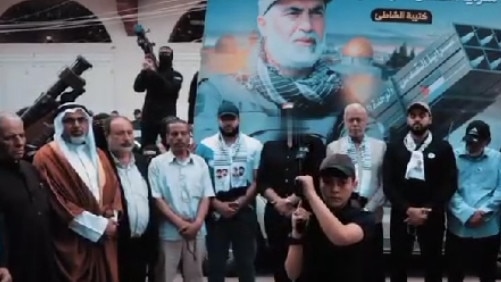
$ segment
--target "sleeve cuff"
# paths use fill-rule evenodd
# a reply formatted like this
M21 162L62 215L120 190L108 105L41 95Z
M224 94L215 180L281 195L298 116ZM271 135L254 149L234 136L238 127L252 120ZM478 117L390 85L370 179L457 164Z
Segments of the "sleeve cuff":
M466 224L471 217L475 214L476 210L472 208L468 207L464 207L459 213L455 214L457 218L461 221L462 224Z
M105 231L108 224L108 219L104 217L95 215L85 210L83 213L75 217L72 221L69 226L72 230L81 236L95 243L102 237Z

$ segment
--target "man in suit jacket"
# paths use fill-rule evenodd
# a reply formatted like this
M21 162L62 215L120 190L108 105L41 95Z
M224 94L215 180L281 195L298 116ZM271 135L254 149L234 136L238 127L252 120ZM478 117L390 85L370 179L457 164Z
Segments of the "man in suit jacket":
M327 156L334 154L347 154L352 160L356 168L358 184L352 201L357 207L362 208L375 214L377 227L374 237L374 263L370 265L370 277L368 281L381 282L385 281L384 267L380 264L384 261L383 256L383 228L382 224L383 210L383 205L385 202L385 196L382 187L382 171L383 159L386 149L386 145L383 141L372 138L365 134L368 121L368 114L365 108L361 104L355 103L347 106L344 111L344 123L347 128L348 136L339 139L331 143L327 147Z
M155 217L155 208L147 178L148 168L148 159L142 155L133 153L134 141L133 126L131 121L124 117L118 116L108 118L104 125L110 156L114 162L121 184L124 202L124 212L119 227L119 258L120 282L144 282L148 277L148 281L154 281L153 276L158 246L158 235Z

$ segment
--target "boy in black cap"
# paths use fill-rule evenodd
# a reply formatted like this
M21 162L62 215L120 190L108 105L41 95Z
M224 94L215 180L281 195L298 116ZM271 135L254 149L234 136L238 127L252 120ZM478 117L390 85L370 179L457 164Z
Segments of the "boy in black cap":
M445 207L457 188L457 171L454 153L449 143L443 140L434 138L429 129L432 123L432 115L428 104L421 102L414 102L408 108L407 123L409 128L409 132L404 139L389 143L383 161L383 187L385 194L391 205L390 237L391 247L391 282L407 282L407 269L408 269L414 242L417 238L424 263L425 273L425 282L437 282L442 281L442 269L440 263L445 225Z
M316 282L332 281L355 282L364 281L364 274L367 266L370 262L367 253L371 250L370 245L375 226L375 218L371 213L351 206L349 201L357 183L354 165L348 155L340 154L333 154L324 159L320 167L320 191L321 197L317 194L311 176L300 176L296 179L302 184L304 197L308 202L313 213L311 218L306 210L299 206L292 216L293 231L290 236L290 246L285 265L286 272L291 280L301 279L301 281Z
M458 189L450 201L447 220L448 229L446 245L446 253L448 264L448 282L462 282L465 275L465 270L473 270L481 282L494 282L496 277L496 261L500 243L500 232L501 180L501 153L487 147L491 139L491 135L489 125L479 119L468 124L464 137L465 145L455 149L458 169Z

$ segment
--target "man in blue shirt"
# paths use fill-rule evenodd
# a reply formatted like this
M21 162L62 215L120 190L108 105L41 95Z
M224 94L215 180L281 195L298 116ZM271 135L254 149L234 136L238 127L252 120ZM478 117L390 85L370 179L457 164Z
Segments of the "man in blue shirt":
M491 140L490 127L484 122L476 119L468 125L464 139L466 145L455 150L458 170L458 189L450 201L448 212L448 230L446 246L446 254L448 262L448 282L454 282L463 281L465 274L465 269L471 268L479 278L481 282L494 282L496 274L496 263L497 255L500 245L500 222L501 190L501 153L487 147Z

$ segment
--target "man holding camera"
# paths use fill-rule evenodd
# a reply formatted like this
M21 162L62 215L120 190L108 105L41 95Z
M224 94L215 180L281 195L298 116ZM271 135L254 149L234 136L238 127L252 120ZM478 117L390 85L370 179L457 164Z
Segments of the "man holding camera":
M456 149L456 157L458 169L458 189L452 198L449 205L447 221L448 228L446 244L446 253L448 264L448 282L463 282L465 275L465 270L471 267L481 282L494 282L496 278L496 264L498 252L500 245L500 228L501 188L501 153L487 147L491 140L490 126L481 120L476 120L467 125L465 139L465 146Z
M324 159L320 167L320 197L315 190L312 176L300 176L296 179L302 185L303 197L310 205L313 215L303 209L301 203L292 216L292 223L293 229L289 238L289 249L285 265L286 272L291 280L301 279L301 281L316 282L330 281L359 282L364 281L364 274L369 263L367 254L371 249L371 242L375 227L375 219L371 213L352 206L349 201L357 185L355 166L348 155L340 154L332 154Z
M143 68L137 77L134 83L134 91L138 92L142 92L146 91L146 94L142 111L141 124L141 142L142 146L155 145L159 134L161 134L162 126L161 120L168 116L176 116L176 104L184 77L178 72L173 69L173 50L167 46L162 46L159 50L159 62L158 66L153 55L149 54L145 56L145 60L143 63Z

